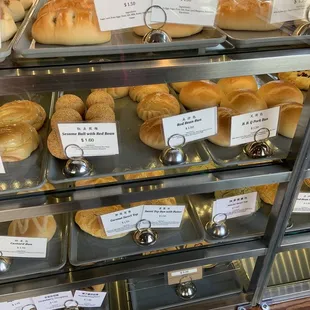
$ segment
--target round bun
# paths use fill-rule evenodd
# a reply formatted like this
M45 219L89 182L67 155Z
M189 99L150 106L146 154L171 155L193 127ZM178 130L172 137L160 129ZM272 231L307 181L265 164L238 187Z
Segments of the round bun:
M91 105L98 104L106 105L113 109L115 105L113 97L105 91L101 90L98 90L93 92L87 97L86 104L89 109Z
M0 28L1 38L1 42L5 42L9 40L14 36L17 31L17 27L14 21L12 16L3 8L0 7L0 17L1 15L0 22Z
M146 96L138 103L137 107L137 111L138 117L144 121L157 116L164 116L162 115L171 116L180 114L180 106L178 100L173 96L169 94L165 93L153 93Z
M65 109L70 108L76 111L82 116L84 115L85 111L85 106L83 102L78 96L71 94L66 94L62 96L56 101L55 108L56 111L61 109Z
M108 183L117 182L117 181L114 177L108 176L106 177L105 177L93 179L80 180L75 182L75 186L78 187L83 186L94 185Z
M183 105L189 109L194 110L199 110L205 108L212 107L220 105L223 99L223 94L219 86L214 83L210 82L202 81L198 81L194 82L191 82L182 88L179 97L180 101Z
M310 187L310 179L309 178L304 180L304 184L308 187Z
M119 99L128 96L129 92L129 87L118 87L114 88L108 88L96 89L92 89L91 92L94 92L99 90L104 91L111 95L114 99Z
M19 0L23 6L25 10L27 10L32 6L33 2L33 0Z
M157 170L155 171L148 171L144 172L136 173L125 174L124 176L125 180L142 179L152 178L165 175L163 170Z
M23 6L20 1L16 0L6 0L3 4L4 7L13 18L14 22L18 22L22 21L25 16L25 10Z
M179 38L188 37L198 33L202 31L203 27L204 26L188 25L182 24L166 23L161 29L168 33L171 38ZM135 34L136 34L143 37L144 35L150 31L150 29L146 26L141 26L137 27L133 28ZM156 23L158 24L154 24L151 26L155 29L161 26L161 23Z
M155 84L151 85L145 85L130 87L129 91L129 95L132 100L136 102L140 102L144 97L150 94L157 92L161 92L169 94L169 89L167 85L165 84Z
M279 73L278 76L279 79L293 84L297 87L302 90L309 90L310 86L310 70L304 70L302 71L296 71Z
M238 76L240 77L235 77L223 78L219 80L217 84L226 95L234 91L239 90L248 90L257 91L258 89L257 83L254 77L252 76Z
M189 84L189 83L194 82L196 81L187 81L185 82L179 82L171 83L172 88L177 92L180 93L181 89ZM208 82L208 80L200 80L203 81Z
M47 146L50 153L55 157L63 160L67 159L67 156L65 155L61 141L56 131L52 130L49 135L47 141Z
M153 200L143 201L131 203L130 206L133 207L143 205L177 205L176 199L173 197L169 197L167 198L157 199Z
M242 114L258 111L267 109L268 108L266 103L262 98L258 96L257 92L252 91L248 90L239 90L232 92L227 95L227 101L224 101L221 105L221 107L226 107L236 111L237 113Z
M20 161L25 159L29 157L33 151L37 149L39 145L40 139L38 134L34 127L33 127L27 123L17 123L19 124L7 125L0 128L0 151L1 157L3 162L11 162Z
M5 104L0 107L0 126L18 123L25 122L33 126L37 131L42 127L44 122L46 118L46 112L42 106L34 102L26 100L19 100L17 101L13 101Z
M278 188L279 184L275 183L276 184L270 184L258 186L255 187L260 197L264 202L268 204L273 205L274 203Z
M231 126L231 117L237 115L238 115L234 110L227 108L223 107L219 107L218 110L218 132L215 136L208 137L208 140L217 145L224 147L230 147Z
M271 108L277 105L284 103L298 103L303 104L304 98L302 92L294 85L290 83L283 81L273 81L264 85L258 90L258 94L266 101L268 107Z
M81 116L77 111L70 108L65 108L63 109L58 110L52 115L51 122L51 127L52 129L57 131L58 129L58 124L61 123L75 122L79 122L83 121L82 117Z
M8 230L8 236L23 237L48 238L46 239L49 241L52 239L56 231L57 225L55 219L52 215L42 216L31 218L26 219L14 220L10 223Z
M166 147L165 144L163 129L162 122L162 116L160 116L148 120L143 123L140 128L139 135L140 138L143 143L153 148L158 150L162 150Z
M94 104L87 110L85 118L87 120L92 120L94 123L95 121L102 122L115 122L115 114L112 108L108 106L100 104Z

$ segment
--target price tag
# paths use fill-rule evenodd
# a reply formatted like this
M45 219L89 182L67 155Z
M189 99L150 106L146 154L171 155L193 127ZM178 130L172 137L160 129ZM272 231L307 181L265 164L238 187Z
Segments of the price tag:
M24 238L20 237L0 236L0 249L2 256L7 257L35 258L45 258L46 256L47 242L47 238Z
M103 303L104 299L107 294L106 292L90 292L86 291L76 290L74 296L74 300L78 302L79 307L101 307L102 303Z
M273 5L270 23L279 23L288 21L297 20L305 18L306 13L307 9L310 5L310 0L273 0Z
M221 199L215 201L213 205L212 218L218 214L226 214L228 219L239 217L251 214L255 212L256 208L257 192L252 192L254 193L250 193Z
M133 27L144 25L144 14L147 10L152 4L152 0L135 0L131 1L119 0L114 0L112 6L110 0L94 0L95 6L96 11L101 31L115 30Z
M273 137L277 135L277 130L278 126L280 106L268 109L244 114L232 117L231 122L231 136L230 145L232 146L244 144L254 141L254 136L260 129L264 128L268 128L270 133L269 137ZM257 135L257 139L267 138L268 136L265 131L261 130L263 131Z
M168 284L171 285L178 284L183 277L185 281L186 280L198 280L203 278L203 269L200 265L200 267L196 267L187 269L179 270L168 272ZM189 278L184 278L185 276L189 276Z
M44 295L36 297L33 297L33 300L37 309L38 310L48 310L63 309L66 301L74 299L71 291L64 291L66 292L61 292L52 294Z
M26 306L29 306L29 309L31 309L30 305L34 305L34 302L32 298L26 298L24 299L17 300L7 303L10 305L10 309L13 310L28 310ZM22 309L25 308L27 309ZM1 307L0 309L2 309Z
M168 145L168 139L175 134L179 134L184 136L186 140L186 143L189 142L202 139L217 134L217 108L215 107L205 109L165 118L162 119L163 124L163 128L165 140L166 145Z
M2 159L0 156L0 174L5 174L6 173L5 170Z
M13 309L10 303L8 302L1 302L0 305L0 309L3 310L13 310Z
M59 132L62 143L64 150L68 145L72 146L77 145L80 149L74 147L67 150L67 156L81 156L81 148L84 153L84 157L99 156L106 156L119 154L118 142L117 133L117 128L116 123L62 123L58 124Z
M299 193L298 197L295 204L293 211L293 213L310 213L310 193Z

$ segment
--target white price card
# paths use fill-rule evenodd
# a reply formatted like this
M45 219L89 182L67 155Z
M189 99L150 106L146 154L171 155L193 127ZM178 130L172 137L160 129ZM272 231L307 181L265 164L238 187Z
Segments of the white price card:
M213 207L212 214L212 218L218 214L226 214L228 220L229 219L239 217L251 214L255 212L256 208L257 192L252 193L244 194L227 198L219 199L214 202Z
M2 159L0 156L0 174L5 174L6 173L5 170Z
M10 304L10 309L15 310L28 310L33 308L34 304L34 302L32 298L24 298L26 299L15 300L7 303ZM1 307L0 309L2 309Z
M18 237L4 236L0 236L0 251L2 254L2 256L9 257L33 258L45 258L46 256L47 242L47 238L38 238Z
M64 292L54 293L46 295L39 296L37 297L33 297L33 300L37 310L48 310L63 309L66 302L72 300L73 296L71 291L66 291Z
M267 132L260 129L267 128L269 131L269 137L273 137L277 135L280 108L278 107L268 109L244 114L232 117L231 122L231 136L230 145L233 146L249 143L254 141L255 134L257 133L257 139L267 138L268 136ZM261 132L257 131L261 130Z
M165 140L166 145L168 145L168 139L172 136L176 134L182 135L185 137L186 143L197 140L203 139L207 137L215 135L217 132L217 107L213 107L197 111L186 113L180 115L164 118L162 120L163 124L163 128Z
M293 211L293 213L310 213L310 193L299 193L298 197L295 204Z
M133 27L144 25L144 14L152 4L152 0L113 0L113 4L110 0L94 0L96 12L98 18L99 24L101 31L115 30Z
M129 208L124 210L106 214L100 216L105 231L107 236L111 236L128 232L136 230L136 225L142 219L143 206L139 206L137 207Z
M86 291L76 290L74 295L74 299L78 304L79 307L89 307L87 308L96 307L101 307L102 304L107 293L105 292L90 292Z
M83 157L100 156L106 156L119 154L118 140L117 133L117 128L116 123L58 123L59 132L62 144L64 150L67 148L66 152L68 157L75 156L81 156L81 148L83 151Z
M153 0L153 5L158 5L166 12L167 16L167 23L188 24L209 26L213 26L214 24L218 4L218 0ZM163 22L164 19L162 11L157 9L158 10L152 10L151 20L158 22Z
M1 302L0 305L0 309L3 310L13 310L13 308L12 308L10 303L8 302Z

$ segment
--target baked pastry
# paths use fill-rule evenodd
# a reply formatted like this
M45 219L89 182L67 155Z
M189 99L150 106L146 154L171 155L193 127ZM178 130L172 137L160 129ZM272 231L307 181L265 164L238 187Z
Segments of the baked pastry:
M8 230L8 236L25 237L45 238L49 241L52 239L56 231L57 225L55 219L51 214L47 216L42 216L31 218L26 219L14 220L10 223Z
M272 205L274 204L275 199L278 189L279 184L277 183L273 184L269 184L265 185L257 186L255 188L259 195L262 200L266 203Z
M33 126L37 131L42 127L44 122L46 118L46 112L42 106L34 102L26 100L19 100L6 103L0 107L0 126L18 123L25 122Z
M130 87L129 91L129 95L132 100L136 102L140 102L144 97L148 95L156 92L160 92L169 94L169 89L167 85L165 84L154 84L152 85L146 85L136 86Z
M101 90L106 92L114 98L112 99L119 99L128 96L129 92L129 87L118 87L114 88L110 88L92 89L91 92L92 92L96 91Z
M182 88L180 94L179 99L182 104L189 109L194 110L198 110L206 108L211 107L219 106L223 99L223 94L219 86L214 83L210 82L202 81L195 81L197 82L192 82L188 84Z
M310 187L310 179L305 179L304 182L304 184L308 187Z
M71 94L66 94L62 96L56 101L55 107L55 111L62 109L66 109L68 108L72 109L76 111L82 116L84 115L85 111L85 106L82 100L82 99L75 95Z
M165 93L153 93L146 96L138 103L137 107L137 111L138 117L144 121L157 116L171 116L180 114L180 106L178 100L173 96L169 94Z
M137 173L133 173L125 174L124 176L125 180L142 179L151 178L165 175L163 170L157 170L155 171L149 171Z
M3 162L14 162L23 160L29 157L33 151L34 151L38 148L40 140L39 136L35 128L27 123L23 122L17 124L7 125L0 127L0 151L1 157Z
M165 144L162 122L162 116L158 116L160 117L155 117L148 120L143 123L140 128L139 135L140 138L143 143L155 149L162 150L166 147Z
M166 31L164 32L168 33L171 38L182 38L191 36L198 33L202 31L203 27L203 26L194 25L178 24L171 23L167 23L163 26L162 27L162 23L152 24L153 29L155 29L161 26L161 30ZM136 34L143 37L146 34L151 30L146 26L140 26L138 27L134 27L133 29L135 34Z
M130 206L133 207L143 205L177 205L177 203L174 197L169 197L167 198L157 199L153 200L143 201L131 203Z
M103 288L104 290L105 284L97 284L99 285L95 285L85 288L80 289L83 291L96 292L102 292Z
M233 77L223 78L219 80L217 84L226 95L234 91L239 90L251 90L255 92L259 89L258 88L256 80L253 76L241 76L237 77Z
M14 21L12 16L2 7L0 7L0 28L1 38L1 42L5 42L9 40L14 36L17 31L17 27Z
M78 211L75 216L75 221L80 228L87 233L95 237L105 239L114 239L124 237L128 233L124 233L108 237L105 232L104 227L101 221L100 216L106 214L123 210L125 209L119 205L115 205L113 206L109 206L93 209Z
M52 115L51 122L51 128L56 131L58 130L58 125L59 123L82 122L83 120L80 114L75 110L71 108L65 108L58 110ZM0 109L0 116L1 114L1 107ZM0 118L1 120L1 116Z
M219 107L218 110L218 131L216 135L207 138L209 141L217 145L224 147L230 147L231 129L231 117L234 116L238 115L238 113L231 109L223 107Z
M297 87L302 90L309 90L310 86L310 70L305 70L303 71L296 71L279 73L278 76L279 79L293 84Z
M187 81L185 82L179 82L171 83L171 87L177 92L180 93L180 92L183 87L188 85L190 83L195 81ZM208 82L208 80L200 80L203 81Z
M93 179L88 179L76 181L75 184L76 187L84 186L95 185L99 184L110 183L117 182L117 181L114 177L108 176L106 177L99 178Z
M216 19L215 23L219 28L231 30L238 30L261 31L266 31L273 30L282 26L282 24L270 24L269 22L272 9L272 1L248 0L219 0Z
M47 141L47 146L49 151L52 155L53 156L59 159L60 159L64 160L68 158L65 154L63 148L61 141L56 131L52 130L49 135Z
M33 2L33 0L17 0L20 1L23 6L25 10L27 10L32 6Z
M93 92L87 97L86 102L87 108L90 108L91 105L96 104L100 104L108 106L113 109L115 105L113 97L105 91L103 90L98 90Z
M7 11L13 18L14 22L18 22L22 21L25 16L25 10L23 6L20 1L14 0L6 0L2 2L0 2L0 6L4 8L4 10L8 10Z
M93 104L87 111L85 117L86 120L91 120L101 122L115 122L115 114L113 110L113 109L108 106L100 104Z
M303 105L304 97L301 91L294 85L290 83L283 81L273 81L264 85L258 90L258 94L266 101L268 107L271 108L277 105L284 103L299 103Z
M284 104L281 104L280 107L279 122L278 129L278 133L288 138L293 138L295 134L300 117L302 112L303 106L302 104L296 103L288 103Z

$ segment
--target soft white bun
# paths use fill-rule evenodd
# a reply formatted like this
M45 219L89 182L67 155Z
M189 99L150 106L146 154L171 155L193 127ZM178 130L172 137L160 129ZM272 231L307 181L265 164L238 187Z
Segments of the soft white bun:
M226 95L234 91L239 90L248 90L257 91L258 89L257 83L254 77L252 76L241 76L237 77L233 77L223 78L218 81L218 85Z
M112 99L119 99L128 96L129 92L129 87L116 87L114 88L106 88L96 89L92 89L91 92L95 92L96 91L101 90L106 92L114 98Z
M5 42L11 39L15 34L17 30L17 27L13 19L13 18L7 11L0 7L0 28L1 38L1 42Z
M140 102L144 97L148 95L156 92L160 92L169 94L169 89L167 85L168 84L153 84L149 85L143 85L130 87L129 91L129 95L132 100L136 102Z
M23 6L25 10L27 10L32 6L33 2L33 0L19 0Z
M20 1L14 0L7 0L2 4L1 4L8 13L12 16L14 21L17 22L22 21L25 15L25 11L23 6Z

